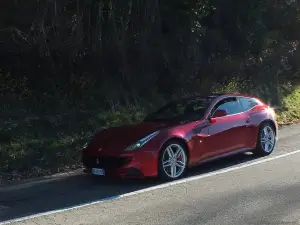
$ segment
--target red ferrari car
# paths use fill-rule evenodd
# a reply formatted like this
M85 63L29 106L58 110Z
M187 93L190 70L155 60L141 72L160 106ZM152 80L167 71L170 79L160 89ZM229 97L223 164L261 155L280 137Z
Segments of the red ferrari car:
M108 128L98 132L82 150L82 160L86 172L101 176L140 177L159 177L166 180L171 180L179 178L186 172L187 168L192 167L204 162L238 153L249 151L261 156L266 156L273 152L277 139L278 127L274 110L258 99L244 95L230 94L219 94L207 96L195 96L171 102L146 117L143 122L139 124Z

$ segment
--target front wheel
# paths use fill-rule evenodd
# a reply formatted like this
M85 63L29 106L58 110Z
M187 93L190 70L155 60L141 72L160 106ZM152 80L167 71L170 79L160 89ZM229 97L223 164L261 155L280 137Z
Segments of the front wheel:
M252 152L256 155L261 156L266 156L271 154L274 150L276 142L276 134L274 129L272 125L268 123L264 123L260 128L258 136L257 144L256 149Z
M170 142L165 146L161 152L159 159L159 175L160 179L165 180L174 180L179 178L183 176L186 170L188 161L186 150L185 146L181 143L176 141L171 141L173 142Z

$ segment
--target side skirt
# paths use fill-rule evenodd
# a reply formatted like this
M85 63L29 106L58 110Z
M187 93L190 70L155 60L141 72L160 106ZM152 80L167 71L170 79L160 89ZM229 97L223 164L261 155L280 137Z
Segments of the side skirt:
M203 160L202 159L199 163L191 165L188 167L190 168L201 165L202 164L210 162L216 160L228 157L239 154L251 151L254 149L247 148L243 148L243 149L236 150L231 152L225 153L221 155L219 155Z

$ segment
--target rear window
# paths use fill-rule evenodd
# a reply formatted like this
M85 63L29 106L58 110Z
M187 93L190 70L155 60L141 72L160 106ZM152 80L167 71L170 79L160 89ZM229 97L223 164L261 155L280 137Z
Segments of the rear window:
M239 98L239 99L242 105L245 110L245 111L249 110L258 105L259 105L259 103L256 99L252 98L243 97Z

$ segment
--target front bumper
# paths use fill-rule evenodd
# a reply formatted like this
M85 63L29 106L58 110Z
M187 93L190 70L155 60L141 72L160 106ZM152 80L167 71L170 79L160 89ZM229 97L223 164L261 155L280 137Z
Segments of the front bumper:
M137 150L132 152L126 153L119 155L102 155L92 154L87 152L83 152L82 157L82 162L85 168L85 172L92 173L92 168L104 169L105 173L105 177L111 177L134 178L153 177L157 176L158 168L158 157L156 152L154 151Z

